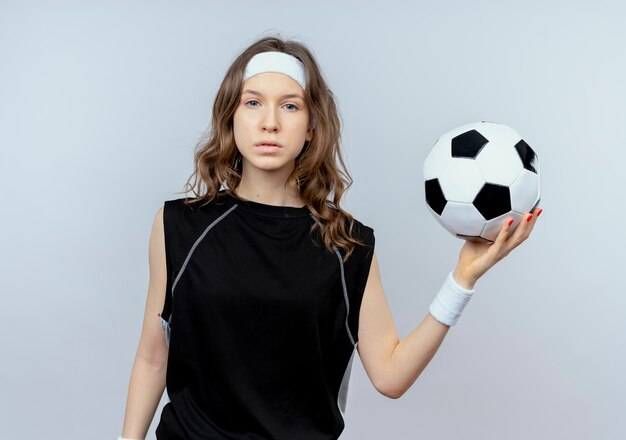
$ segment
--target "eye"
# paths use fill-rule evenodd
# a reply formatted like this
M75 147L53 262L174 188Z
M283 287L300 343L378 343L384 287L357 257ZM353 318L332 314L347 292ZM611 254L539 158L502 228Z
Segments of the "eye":
M288 110L293 111L298 110L298 107L295 105L291 103L288 103L283 106Z
M261 104L256 100L249 100L244 104L250 107L256 107Z

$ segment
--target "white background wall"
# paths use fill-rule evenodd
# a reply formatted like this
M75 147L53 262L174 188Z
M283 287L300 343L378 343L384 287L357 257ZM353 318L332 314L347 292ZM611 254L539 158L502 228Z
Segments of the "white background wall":
M312 2L16 1L0 2L0 254L1 306L0 423L3 439L114 439L121 431L128 381L141 326L148 279L147 245L152 218L165 199L177 198L192 169L193 146L209 122L211 104L225 71L238 52L260 36L275 33L302 40L315 52L341 109L346 157L355 182L346 203L356 217L374 228L385 290L402 338L422 320L446 273L454 267L462 243L437 224L425 207L421 165L438 136L457 125L481 119L506 123L519 131L539 155L542 173L542 215L530 239L479 280L476 294L428 368L401 400L390 400L376 393L358 360L354 364L343 439L621 439L626 435L623 413L626 406L626 299L624 295L624 189L626 93L626 6L620 1L502 1ZM153 439L160 408L147 438Z

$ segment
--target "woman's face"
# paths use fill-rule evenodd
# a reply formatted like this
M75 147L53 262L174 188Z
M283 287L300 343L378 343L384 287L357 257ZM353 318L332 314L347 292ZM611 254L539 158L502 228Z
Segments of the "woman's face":
M309 113L304 100L304 91L298 83L288 76L279 73L267 72L253 76L244 82L240 102L235 112L233 121L235 142L243 158L243 169L248 171L252 168L265 171L284 171L289 174L294 167L295 159L302 150L305 142L312 139L312 131L309 125Z

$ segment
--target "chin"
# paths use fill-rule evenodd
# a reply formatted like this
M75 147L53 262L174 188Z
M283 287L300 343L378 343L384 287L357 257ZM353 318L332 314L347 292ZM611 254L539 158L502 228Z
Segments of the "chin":
M265 171L277 171L287 168L285 167L293 168L295 163L295 159L286 161L284 160L277 160L277 158L256 158L253 160L247 160L244 164L244 168L247 166L253 168Z

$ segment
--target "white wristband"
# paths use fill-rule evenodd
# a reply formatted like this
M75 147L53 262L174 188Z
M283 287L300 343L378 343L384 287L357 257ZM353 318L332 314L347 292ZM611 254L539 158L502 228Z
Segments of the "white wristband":
M135 439L125 438L121 436L120 436L116 439L119 440L133 440Z
M440 322L446 325L451 326L455 325L463 310L471 298L475 290L468 290L459 285L453 277L453 272L450 272L441 288L430 306L429 310L432 316Z

